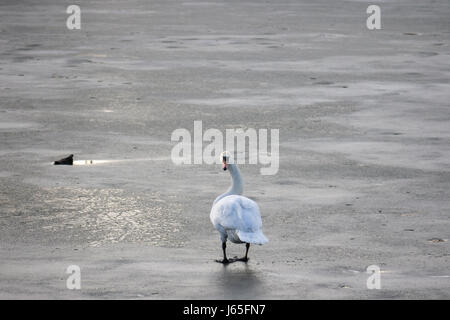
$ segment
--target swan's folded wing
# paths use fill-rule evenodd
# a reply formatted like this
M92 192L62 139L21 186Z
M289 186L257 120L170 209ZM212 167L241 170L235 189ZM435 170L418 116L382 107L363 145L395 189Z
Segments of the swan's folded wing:
M257 204L252 200L242 196L233 195L222 199L213 207L214 213L212 214L212 218L214 224L218 223L219 224L226 229L233 229L240 230L244 232L255 232L262 229L262 223L259 209Z
M262 224L260 212L259 208L256 202L252 200L245 197L239 197L240 208L239 213L241 224L240 230L246 232L254 232L258 231L262 229Z

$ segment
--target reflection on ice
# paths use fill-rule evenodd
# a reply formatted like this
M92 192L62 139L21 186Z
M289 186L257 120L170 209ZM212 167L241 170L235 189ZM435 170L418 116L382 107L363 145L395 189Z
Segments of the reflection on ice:
M31 188L27 201L20 201L18 196L25 191L21 186L14 186L10 191L11 197L2 204L2 216L17 217L12 220L0 218L0 229L12 228L15 223L17 228L23 228L20 235L26 238L33 238L39 232L40 241L51 243L59 242L78 243L93 246L123 242L128 242L132 243L143 242L149 245L169 247L180 247L184 245L185 239L183 210L181 204L173 198L166 197L157 192L135 193L120 189L106 188L102 189L94 188L81 188L74 186L51 188ZM27 224L25 229L22 224Z
M75 160L73 161L73 165L79 165L77 166L84 165L89 165L108 164L119 163L130 162L151 161L166 161L171 159L168 157L160 157L158 158L151 158L131 159L114 159L106 160Z
M73 160L73 165L88 165L101 164L118 162L125 161L123 160L75 160L74 162Z

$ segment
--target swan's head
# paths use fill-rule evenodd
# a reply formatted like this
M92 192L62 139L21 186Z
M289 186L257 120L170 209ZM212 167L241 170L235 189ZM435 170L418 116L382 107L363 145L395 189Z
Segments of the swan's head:
M221 158L223 165L223 170L225 171L227 170L230 158L229 152L225 151L221 153Z

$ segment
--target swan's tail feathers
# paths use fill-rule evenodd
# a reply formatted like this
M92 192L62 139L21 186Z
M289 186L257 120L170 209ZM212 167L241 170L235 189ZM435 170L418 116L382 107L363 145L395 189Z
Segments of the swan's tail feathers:
M249 243L252 244L256 244L261 245L266 243L269 241L266 236L265 236L261 230L254 232L247 232L239 231L237 232L239 239L243 242Z

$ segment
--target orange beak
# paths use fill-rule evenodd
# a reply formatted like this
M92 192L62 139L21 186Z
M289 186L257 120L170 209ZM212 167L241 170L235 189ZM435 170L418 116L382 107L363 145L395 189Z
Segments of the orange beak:
M228 165L225 160L223 163L223 170L226 171L228 166Z

